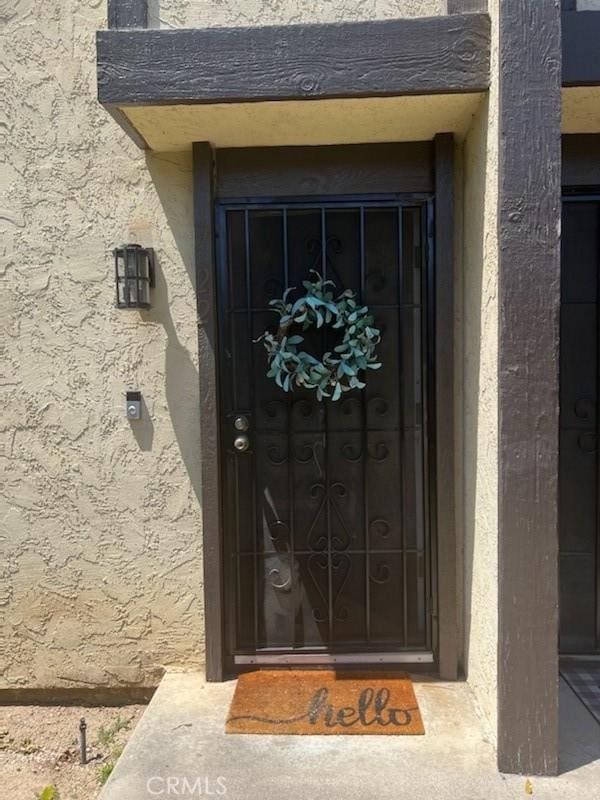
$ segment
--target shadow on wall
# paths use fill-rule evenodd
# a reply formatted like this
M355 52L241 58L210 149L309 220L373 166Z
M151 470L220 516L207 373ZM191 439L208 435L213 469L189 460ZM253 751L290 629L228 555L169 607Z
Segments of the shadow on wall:
M132 433L138 444L141 451L151 451L152 449L154 434L154 427L151 416L144 398L142 394L141 403L141 418L138 420L130 421L130 426Z
M157 254L156 282L153 296L153 308L145 314L146 319L162 324L167 336L167 344L165 354L165 390L168 409L178 446L193 489L200 505L201 501L201 468L199 402L199 373L188 349L181 343L172 314L173 308L169 294L169 261L163 256L161 264L161 250L159 246ZM193 316L194 332L196 318L195 291L192 162L191 153L181 153L160 154L146 153L146 163L178 252L188 274L189 280L178 281L177 288L190 293L189 301L179 306ZM185 319L184 327L189 330L190 320ZM196 347L195 336L190 347ZM147 434L144 444L148 445ZM152 437L148 441L151 448Z
M480 417L484 406L483 390L481 384L482 360L486 351L485 333L483 327L486 303L484 274L486 262L485 246L486 188L488 118L488 104L485 100L474 120L464 146L464 219L463 242L462 353L463 375L462 395L463 409L462 497L464 541L464 674L469 679L472 652L473 614L481 598L473 597L474 583L474 569L482 570L480 549L485 532L481 527L479 503L486 501L482 495L485 482L481 473L486 457L484 452L485 444L481 440L483 433ZM481 636L481 620L477 620L475 636ZM488 603L496 603L495 598L490 594ZM477 653L477 661L481 663L481 653ZM491 639L495 637L495 631L490 631Z

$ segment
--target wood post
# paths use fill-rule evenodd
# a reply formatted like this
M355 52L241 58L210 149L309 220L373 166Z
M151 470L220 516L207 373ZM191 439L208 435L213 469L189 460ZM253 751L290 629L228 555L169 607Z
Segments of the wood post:
M108 0L108 27L112 29L143 28L149 28L149 0Z

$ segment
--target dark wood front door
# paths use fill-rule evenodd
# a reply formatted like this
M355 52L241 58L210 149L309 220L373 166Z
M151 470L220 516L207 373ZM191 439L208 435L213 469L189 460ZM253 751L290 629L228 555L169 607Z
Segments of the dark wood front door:
M598 367L600 357L599 334L600 200L574 196L563 201L562 248L560 395L560 601L560 647L562 653L593 653L600 650L599 492Z
M218 206L220 351L226 634L228 652L238 664L271 659L325 660L345 654L355 658L393 660L395 655L426 662L434 648L429 509L428 428L429 389L427 297L431 259L426 233L431 222L431 205L425 199L396 197L378 200L333 199L316 202L224 203ZM267 374L266 352L255 340L277 322L268 302L282 295L286 287L301 287L311 268L335 283L338 290L353 289L372 310L383 335L378 351L383 368L368 373L366 389L349 392L338 401L318 401L313 391L283 392ZM337 332L326 328L306 333L306 347L316 355L336 345ZM233 444L237 436L247 436L248 450L237 450Z

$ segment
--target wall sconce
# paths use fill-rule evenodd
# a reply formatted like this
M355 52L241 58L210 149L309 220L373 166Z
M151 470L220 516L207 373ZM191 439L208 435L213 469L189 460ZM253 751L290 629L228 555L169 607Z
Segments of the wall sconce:
M114 249L116 290L116 307L121 308L150 308L150 288L154 288L154 251L150 248L143 248L137 244L125 244Z

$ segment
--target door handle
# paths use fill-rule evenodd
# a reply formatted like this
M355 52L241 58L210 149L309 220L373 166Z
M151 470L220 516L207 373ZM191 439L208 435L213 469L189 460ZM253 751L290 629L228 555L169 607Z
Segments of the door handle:
M237 431L244 432L248 430L250 426L249 418L244 415L240 415L235 418L233 423L234 427Z
M242 434L235 438L233 443L234 447L237 451L241 452L248 451L250 444L248 436Z

